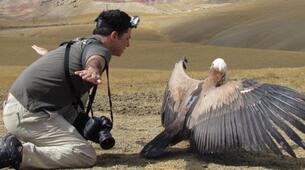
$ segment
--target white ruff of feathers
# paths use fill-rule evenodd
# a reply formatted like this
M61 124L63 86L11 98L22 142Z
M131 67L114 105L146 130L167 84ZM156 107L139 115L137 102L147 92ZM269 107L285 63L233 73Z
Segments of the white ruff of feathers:
M224 76L223 83L226 83L228 79L227 78L227 66L225 62L222 58L218 58L214 60L211 66L211 70L212 68L214 69L224 73Z
M211 67L212 68L225 73L227 72L227 66L225 62L222 58L218 58L214 60Z

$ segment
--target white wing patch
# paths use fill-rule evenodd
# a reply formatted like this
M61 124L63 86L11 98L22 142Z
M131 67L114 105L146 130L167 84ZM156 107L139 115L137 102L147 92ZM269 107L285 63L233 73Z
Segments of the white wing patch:
M189 96L187 100L187 104L186 107L189 108L191 108L189 107L193 104L194 100L195 102L198 97L199 96L197 96Z
M245 89L240 91L241 94L247 93L252 91L253 90L255 89L253 88L247 88Z

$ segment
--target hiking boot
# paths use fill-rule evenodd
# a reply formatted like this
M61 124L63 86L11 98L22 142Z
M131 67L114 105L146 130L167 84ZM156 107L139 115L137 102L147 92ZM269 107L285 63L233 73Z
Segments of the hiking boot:
M16 169L19 169L21 161L22 161L22 150L23 148L21 143L15 136L11 134L7 134L7 135L1 138L0 141L0 168L8 167L12 167Z

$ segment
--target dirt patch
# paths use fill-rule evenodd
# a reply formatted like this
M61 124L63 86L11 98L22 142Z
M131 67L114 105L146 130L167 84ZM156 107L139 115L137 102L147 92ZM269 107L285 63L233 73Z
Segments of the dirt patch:
M155 115L160 113L160 108L162 103L161 103L163 95L150 92L146 93L142 93L122 94L120 95L116 94L112 94L113 110L114 114L119 114L138 115L148 115L152 114ZM109 103L108 96L104 95L99 95L97 94L96 100L93 105L93 109L96 111L101 112L108 112L109 108Z
M245 152L241 151L215 155L207 155L200 157L192 152L187 141L178 144L167 149L164 155L157 159L146 159L140 156L139 153L145 144L155 137L159 133L164 129L161 125L159 111L161 104L162 94L152 92L142 93L123 94L113 94L114 116L114 127L111 132L116 141L115 146L109 150L102 150L98 144L93 144L96 150L98 157L96 166L90 169L96 170L105 168L114 169L200 169L204 168L217 169L277 169L301 169L305 167L304 152L302 148L298 147L294 148L300 158L294 159L289 157L279 158L269 154L258 154ZM96 116L108 114L108 99L106 95L97 95L94 107ZM0 135L2 136L5 132L1 117L0 122ZM0 115L2 118L2 111Z

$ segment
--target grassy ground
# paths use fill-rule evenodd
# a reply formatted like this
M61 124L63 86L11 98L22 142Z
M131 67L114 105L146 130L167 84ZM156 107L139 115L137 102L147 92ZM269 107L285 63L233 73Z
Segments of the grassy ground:
M259 154L244 152L238 152L215 155L209 155L201 158L191 152L188 142L183 142L170 148L162 158L149 160L142 158L138 154L144 145L156 135L162 131L159 112L161 105L163 90L171 71L149 70L118 69L114 68L111 73L111 80L113 96L114 114L114 126L112 133L116 141L116 145L110 150L101 150L98 145L94 145L97 151L98 157L97 165L93 169L160 169L245 169L305 169L305 151L294 144L292 145L299 158L295 159L288 157L282 159L266 154ZM274 83L288 86L304 92L303 79L305 75L305 67L299 68L260 69L252 70L234 70L229 72L230 78L252 78L261 82ZM1 100L2 102L11 83L24 67L10 66L1 66L1 82L0 86L1 92ZM108 115L108 103L104 88L99 88L97 99L94 106L97 115ZM207 72L188 72L192 77L201 78L206 76ZM0 134L6 133L0 120ZM301 136L305 139L305 134Z
M175 43L164 41L153 41L136 39L131 42L131 47L127 49L122 57L113 57L111 64L112 68L148 69L164 70L168 70L172 68L174 63L185 56L189 59L190 70L195 71L204 70L206 71L213 60L218 57L224 58L228 64L230 69L251 69L264 68L287 67L301 67L305 65L305 53L303 52L280 51L272 50L246 49L220 47L199 45L195 43ZM62 38L44 38L36 37L30 38L26 37L22 38L18 37L0 37L1 54L0 59L1 65L28 65L38 58L38 55L30 48L33 43L51 49L56 47L65 40ZM72 37L66 37L66 39L72 39Z
M159 65L163 68L153 70L141 69L111 68L111 80L115 118L114 128L112 132L117 142L114 148L110 150L101 150L98 145L95 145L98 155L97 165L93 169L198 169L246 169L305 169L305 151L294 145L293 146L299 158L295 159L287 157L283 159L277 158L271 155L247 153L243 152L237 153L229 153L221 155L211 155L201 158L191 152L188 147L188 142L181 143L169 149L167 153L161 158L152 160L141 158L138 154L142 147L156 135L162 131L159 112L161 105L163 90L170 75L170 71L174 64L167 61L170 66L165 70L165 66ZM305 92L305 87L303 86L305 74L305 67L299 67L297 68L271 68L248 70L242 70L234 69L229 72L230 78L252 78L262 82L275 83L291 87L303 92ZM1 65L0 82L0 100L3 101L11 84L19 73L26 67L22 66L7 66ZM105 93L105 88L99 88L97 99L94 107L97 115L107 115L108 103ZM189 74L193 77L200 79L207 75L206 71L198 72L191 71ZM263 59L256 60L255 67L263 67L258 64L265 63ZM2 123L0 121L0 129L1 135L5 133ZM143 64L149 65L151 64L138 59L144 63L134 63L143 66ZM209 65L204 65L202 70L206 70ZM191 57L190 62L190 66L193 62ZM305 138L304 134L301 138ZM106 81L104 76L103 80ZM156 62L155 65L160 62Z

